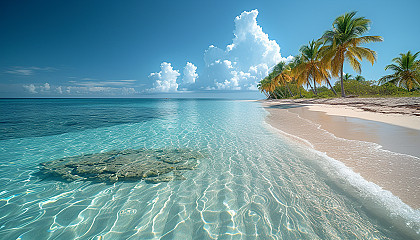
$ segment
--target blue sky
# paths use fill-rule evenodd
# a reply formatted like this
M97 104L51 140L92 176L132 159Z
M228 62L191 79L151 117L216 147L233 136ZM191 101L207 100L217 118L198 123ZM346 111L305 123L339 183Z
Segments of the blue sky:
M362 67L362 75L369 79L375 80L386 74L384 67L401 52L419 51L420 28L417 12L420 7L420 1L221 1L76 1L1 1L0 6L0 97L209 97L264 98L255 89L255 85L276 62L297 54L300 46L320 37L324 31L330 28L333 20L345 12L356 10L358 14L372 20L370 35L382 35L386 41L366 46L378 52L378 62L373 66L365 62ZM350 66L345 66L345 71L355 75Z

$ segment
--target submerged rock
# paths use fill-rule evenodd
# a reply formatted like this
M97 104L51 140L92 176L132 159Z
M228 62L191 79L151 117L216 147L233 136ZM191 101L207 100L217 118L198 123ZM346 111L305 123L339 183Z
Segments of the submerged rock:
M56 176L68 181L80 180L84 180L104 182L133 181L144 179L149 183L167 182L174 180L183 180L186 178L182 175L182 171L188 170L192 170L198 165L198 159L204 156L199 152L186 149L179 149L167 150L161 149L157 150L141 149L136 150L132 149L128 149L120 151L115 150L103 153L88 154L64 158L42 163L40 170L42 174Z

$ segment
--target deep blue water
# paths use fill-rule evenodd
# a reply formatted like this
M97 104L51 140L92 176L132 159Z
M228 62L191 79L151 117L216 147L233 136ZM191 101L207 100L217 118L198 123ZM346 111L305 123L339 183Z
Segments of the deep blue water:
M317 152L291 141L268 126L264 120L268 113L256 102L219 100L129 99L2 99L0 108L0 239L406 239L415 236L419 228L419 211L410 208L391 197L376 201L383 193L377 186L366 182L350 170ZM65 157L118 150L139 149L190 149L204 154L196 169L185 173L186 180L149 184L143 181L110 184L82 181L66 182L40 178L38 172L40 163ZM396 202L392 210L380 204L387 201Z

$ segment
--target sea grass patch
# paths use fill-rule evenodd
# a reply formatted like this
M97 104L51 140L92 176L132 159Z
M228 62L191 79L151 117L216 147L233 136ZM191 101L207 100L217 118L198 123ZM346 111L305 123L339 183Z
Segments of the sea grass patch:
M87 154L77 156L67 157L60 159L47 162L41 163L40 172L45 175L58 177L66 181L72 181L81 180L101 182L134 181L143 180L149 183L153 183L166 182L174 180L183 180L186 178L181 174L185 171L192 170L198 165L198 160L204 156L199 152L187 149L136 149L127 149L119 151L115 150L103 153Z

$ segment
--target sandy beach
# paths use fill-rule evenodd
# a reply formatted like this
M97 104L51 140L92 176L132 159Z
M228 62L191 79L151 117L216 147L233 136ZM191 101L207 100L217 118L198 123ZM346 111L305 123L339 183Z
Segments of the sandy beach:
M341 98L337 99L263 100L263 105L270 113L267 122L274 127L292 136L297 136L296 141L302 139L314 149L324 153L333 158L340 161L367 180L373 182L383 188L390 191L408 205L416 209L420 208L420 150L418 146L420 139L420 98Z

